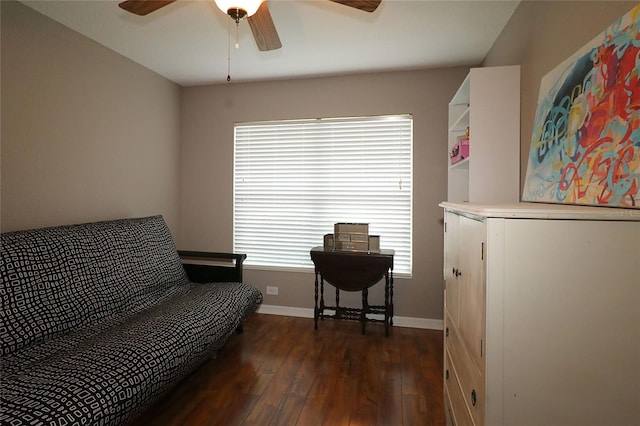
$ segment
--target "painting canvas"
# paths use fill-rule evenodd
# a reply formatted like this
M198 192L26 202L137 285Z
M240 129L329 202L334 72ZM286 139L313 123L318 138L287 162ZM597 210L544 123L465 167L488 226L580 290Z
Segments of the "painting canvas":
M542 78L523 193L523 201L640 208L640 5L638 5L564 62Z

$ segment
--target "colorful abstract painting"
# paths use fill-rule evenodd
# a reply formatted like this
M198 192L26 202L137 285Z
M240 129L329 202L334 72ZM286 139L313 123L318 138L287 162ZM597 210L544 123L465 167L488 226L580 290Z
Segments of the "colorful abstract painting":
M640 4L597 37L545 76L541 83L522 200L543 202L640 208Z

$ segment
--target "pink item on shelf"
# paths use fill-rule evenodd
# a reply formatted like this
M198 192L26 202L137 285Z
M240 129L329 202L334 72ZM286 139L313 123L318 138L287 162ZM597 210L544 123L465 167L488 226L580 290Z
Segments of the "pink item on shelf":
M469 157L469 140L468 136L463 138L459 138L452 150L450 154L451 160L451 166Z

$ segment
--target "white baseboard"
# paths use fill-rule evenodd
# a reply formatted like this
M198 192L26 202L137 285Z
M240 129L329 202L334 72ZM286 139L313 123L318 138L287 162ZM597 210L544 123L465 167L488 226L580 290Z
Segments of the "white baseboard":
M443 320L410 317L394 316L393 321L394 326L414 328L438 330L443 330ZM262 304L257 311L258 313L298 317L309 318L314 318L314 311L310 308L301 308Z
M298 317L309 318L314 318L314 310L309 308L299 308L283 306L261 304L257 311L258 313Z

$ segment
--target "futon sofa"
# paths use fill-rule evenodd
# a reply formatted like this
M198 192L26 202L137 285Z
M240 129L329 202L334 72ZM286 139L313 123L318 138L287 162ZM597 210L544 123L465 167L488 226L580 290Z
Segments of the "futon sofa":
M104 425L127 424L157 400L198 365L215 354L262 302L262 294L256 288L239 282L197 283L190 281L162 216L147 217L11 232L1 234L0 295L1 306L0 315L0 425Z

